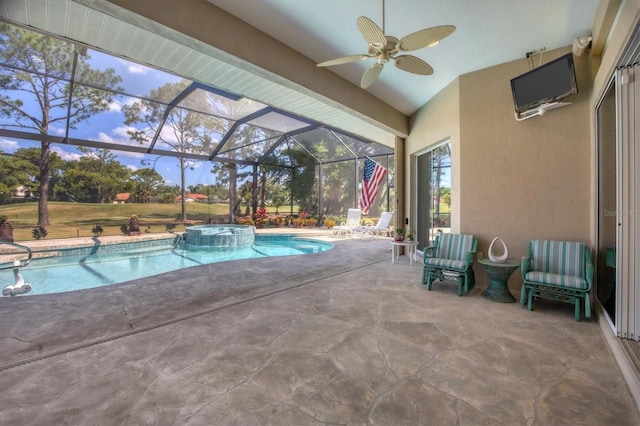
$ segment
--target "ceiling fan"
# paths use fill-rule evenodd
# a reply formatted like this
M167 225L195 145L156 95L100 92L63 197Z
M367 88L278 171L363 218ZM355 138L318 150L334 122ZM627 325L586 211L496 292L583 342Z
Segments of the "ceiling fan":
M385 35L384 28L384 0L383 1L383 29L370 19L363 16L357 17L357 27L368 45L368 53L342 57L319 63L317 67L325 67L349 63L371 58L378 60L366 70L361 79L361 88L366 88L374 82L387 62L392 61L397 68L412 73L422 75L430 75L434 72L432 67L420 58L410 55L398 55L401 53L433 46L455 31L456 27L452 25L437 26L421 30L410 34L400 39Z

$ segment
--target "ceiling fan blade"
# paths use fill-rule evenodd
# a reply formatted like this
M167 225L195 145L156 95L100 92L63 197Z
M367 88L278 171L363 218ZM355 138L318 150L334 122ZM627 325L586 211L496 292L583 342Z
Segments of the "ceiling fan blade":
M318 67L324 67L337 65L349 63L358 61L370 58L370 55L360 54L358 55L352 55L338 58L322 62L317 64Z
M394 58L394 63L396 67L405 71L416 74L425 75L431 75L434 71L432 67L427 63L421 59L411 55L402 55Z
M434 45L455 31L456 27L452 25L444 25L442 26L438 26L425 29L415 32L404 37L400 40L396 47L400 51L411 51Z
M365 89L373 83L381 72L383 68L383 64L375 63L368 68L363 75L361 82L361 88Z
M373 46L377 48L382 48L386 45L387 41L385 36L382 30L371 19L361 16L357 18L357 25L360 32L369 45Z

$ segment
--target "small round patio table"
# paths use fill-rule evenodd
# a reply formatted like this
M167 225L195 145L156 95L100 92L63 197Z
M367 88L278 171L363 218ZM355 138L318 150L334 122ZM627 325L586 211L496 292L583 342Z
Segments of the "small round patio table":
M510 292L507 284L508 280L512 273L520 267L520 263L516 262L509 262L499 263L493 262L488 259L481 259L477 261L481 264L488 274L490 279L489 284L482 294L482 296L489 300L504 303L512 303L516 301L516 299Z
M416 241L402 240L404 241L391 241L392 249L392 263L395 263L396 260L398 260L400 249L400 247L406 247L407 249L410 265L416 260L416 255L418 242Z

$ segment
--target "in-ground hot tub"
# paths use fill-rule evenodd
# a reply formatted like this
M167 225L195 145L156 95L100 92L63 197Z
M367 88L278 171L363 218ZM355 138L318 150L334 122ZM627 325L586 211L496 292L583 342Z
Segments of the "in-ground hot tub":
M254 227L246 225L235 225L229 224L227 225L200 225L187 227L183 238L187 248L227 247L231 247L251 245L255 242L255 236Z

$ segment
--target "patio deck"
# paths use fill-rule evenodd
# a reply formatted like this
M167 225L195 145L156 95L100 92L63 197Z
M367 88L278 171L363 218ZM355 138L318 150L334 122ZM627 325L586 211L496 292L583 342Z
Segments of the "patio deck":
M518 304L493 303L481 297L481 287L462 297L456 297L456 285L437 285L429 292L421 284L421 263L410 265L405 255L392 265L389 240L356 240L325 237L335 243L335 249L314 255L234 261L200 266L112 286L61 294L0 299L0 401L0 423L7 424L358 424L547 424L640 425L640 415L595 320L575 322L570 304L539 303L533 313Z

